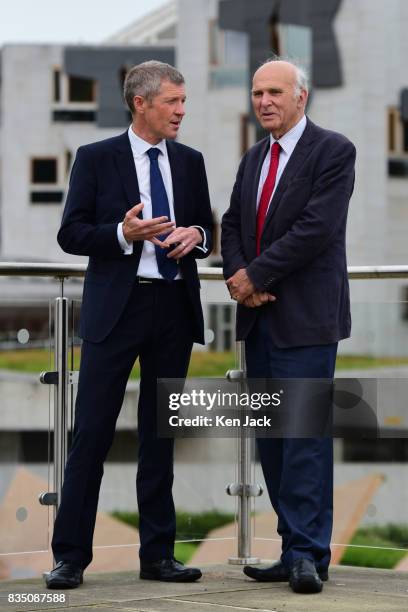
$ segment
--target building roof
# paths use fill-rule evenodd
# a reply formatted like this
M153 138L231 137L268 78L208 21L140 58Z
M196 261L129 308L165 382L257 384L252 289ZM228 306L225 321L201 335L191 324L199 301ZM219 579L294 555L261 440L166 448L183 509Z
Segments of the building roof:
M104 41L105 44L150 44L167 46L175 43L176 35L176 30L178 18L177 5L176 0L170 0L155 10L150 12L114 34Z

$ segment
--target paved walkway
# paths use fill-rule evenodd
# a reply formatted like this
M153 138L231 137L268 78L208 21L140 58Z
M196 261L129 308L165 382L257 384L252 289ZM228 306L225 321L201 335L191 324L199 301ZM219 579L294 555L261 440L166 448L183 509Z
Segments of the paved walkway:
M72 610L76 612L113 611L164 612L245 612L249 611L264 612L379 612L408 611L408 574L387 570L376 570L357 568L337 567L331 570L329 582L325 584L323 593L315 595L298 595L293 593L286 584L257 583L245 577L238 566L219 565L204 567L204 576L200 582L191 584L173 584L139 580L135 572L86 575L84 585L78 589L64 592L66 603L36 603L16 604L8 603L9 593L42 594L59 595L63 592L46 591L40 579L0 582L0 610L10 612L48 610Z

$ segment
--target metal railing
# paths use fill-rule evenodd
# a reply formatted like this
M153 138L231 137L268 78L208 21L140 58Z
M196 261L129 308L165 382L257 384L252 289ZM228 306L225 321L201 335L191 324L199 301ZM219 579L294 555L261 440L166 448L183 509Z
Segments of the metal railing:
M54 338L55 355L54 360L54 371L43 373L40 378L42 383L55 385L54 418L54 492L46 492L40 496L40 503L54 506L54 519L59 504L63 482L63 477L67 454L68 422L68 385L74 381L76 374L68 370L68 298L64 297L64 281L70 278L83 278L87 268L86 264L30 263L0 262L0 276L15 277L38 277L53 278L60 281L60 296L55 298L54 311L55 315ZM238 441L237 460L239 482L227 485L227 494L238 496L238 523L237 556L229 559L231 563L240 564L257 562L256 558L251 557L251 529L250 516L251 498L262 493L262 488L250 482L252 441L245 433L242 427ZM399 279L408 278L408 265L389 265L387 266L349 266L348 271L349 279ZM239 380L241 385L245 385L245 363L243 343L237 343L239 369L226 373L232 379ZM199 267L200 280L223 281L223 276L221 268Z

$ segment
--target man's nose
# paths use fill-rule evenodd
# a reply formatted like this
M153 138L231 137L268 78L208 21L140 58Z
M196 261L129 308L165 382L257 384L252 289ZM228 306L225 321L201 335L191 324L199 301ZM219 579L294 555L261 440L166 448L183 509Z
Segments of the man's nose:
M262 95L261 102L261 106L263 107L267 107L271 104L272 100L270 95L266 93Z
M185 114L185 106L184 102L181 102L177 105L176 110L176 114L182 116L186 115Z

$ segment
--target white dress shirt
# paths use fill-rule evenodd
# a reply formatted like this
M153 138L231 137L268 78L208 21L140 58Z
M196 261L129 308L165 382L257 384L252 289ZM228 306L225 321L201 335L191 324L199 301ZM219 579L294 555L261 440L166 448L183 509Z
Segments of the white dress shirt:
M283 172L297 144L303 133L306 126L306 117L304 114L297 124L286 133L277 141L270 134L270 147L262 166L258 188L257 199L257 209L260 200L263 187L269 171L271 152L271 148L274 142L278 142L281 148L279 158L279 163L274 188L270 201L271 201ZM269 201L268 207L269 209L270 202Z
M170 216L171 221L175 222L173 189L171 172L166 143L164 139L154 146L136 135L130 125L128 132L135 165L140 195L140 200L144 205L142 213L144 219L152 219L152 205L150 189L150 160L146 152L151 148L158 148L161 152L158 157L158 162L169 204ZM144 240L142 252L136 275L148 278L163 278L158 269L155 251L155 245L148 240ZM128 243L123 234L123 223L119 223L117 227L117 235L119 243L125 255L129 255L133 253L133 243ZM197 226L193 226L200 230L203 237L203 245L195 247L206 252L206 237L203 228ZM179 272L175 279L180 279L181 276Z

